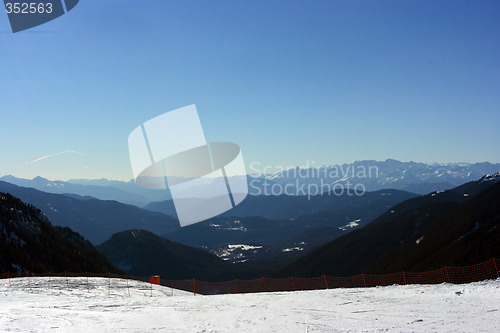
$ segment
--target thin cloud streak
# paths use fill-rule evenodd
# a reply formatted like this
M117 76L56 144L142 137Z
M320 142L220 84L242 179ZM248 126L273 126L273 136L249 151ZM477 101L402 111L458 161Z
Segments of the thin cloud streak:
M62 152L61 152L44 156L31 161L25 162L25 165L27 165L38 162L45 159L57 156L68 153L73 153L83 155L87 155L87 154L80 152L72 150L67 150Z

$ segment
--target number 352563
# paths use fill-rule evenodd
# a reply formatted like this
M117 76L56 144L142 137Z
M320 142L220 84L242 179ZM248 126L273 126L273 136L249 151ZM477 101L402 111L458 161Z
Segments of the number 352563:
M51 2L45 3L19 3L13 2L15 3L5 3L7 15L12 13L17 14L36 14L34 13L41 14L45 13L49 14L52 13L53 8Z

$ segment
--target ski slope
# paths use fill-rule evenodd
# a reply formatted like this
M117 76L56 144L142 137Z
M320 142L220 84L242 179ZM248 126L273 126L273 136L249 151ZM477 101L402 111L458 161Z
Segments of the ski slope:
M150 285L142 282L118 279L90 278L88 286L85 278L52 278L49 290L48 278L32 278L28 282L27 278L10 279L0 280L0 332L44 332L247 332L408 332L500 332L500 279L462 285L451 284L394 286L356 289L339 289L291 292L204 296L155 285L151 293Z

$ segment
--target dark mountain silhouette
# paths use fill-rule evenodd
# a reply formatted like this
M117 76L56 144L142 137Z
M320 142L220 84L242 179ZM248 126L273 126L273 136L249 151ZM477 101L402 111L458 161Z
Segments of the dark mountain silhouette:
M119 273L94 247L79 234L66 227L54 227L46 216L38 209L7 193L0 193L0 272L20 272L29 271L37 273L60 272L64 271L77 272L90 272L99 273L108 272Z
M138 276L146 276L157 274L166 279L188 279L195 278L205 280L224 280L232 278L232 265L223 261L218 257L206 251L193 248L164 239L150 232L143 230L129 230L114 234L111 238L96 248L104 255L117 267L128 274Z
M154 274L160 275L162 279L189 279L194 278L206 281L227 281L235 279L253 279L271 275L276 269L284 267L293 260L293 256L284 256L272 258L266 257L255 260L232 264L205 250L194 248L170 241L144 230L129 230L115 234L107 241L96 248L110 260L109 261L128 274L139 276L148 276Z
M452 214L454 210L468 209L471 216L476 216L479 204L464 204L466 208L459 208L460 205L491 186L500 179L500 173L493 176L487 176L477 181L468 183L444 192L435 192L422 197L410 199L401 203L390 209L365 227L354 231L318 248L310 253L302 257L276 274L280 276L293 276L311 277L326 274L336 276L346 276L360 273L369 268L371 272L385 272L391 268L410 267L423 267L410 260L405 265L391 266L387 263L396 257L387 257L383 263L375 265L374 262L385 255L395 251L403 257L406 255L403 250L395 250L406 242L415 242L419 238L425 235L419 234L428 228L442 230L439 237L445 244L447 239L443 236L447 234L453 237L469 227L469 222L463 222L464 226L457 228L455 234L451 226L443 221L448 213ZM482 201L481 197L475 201ZM492 252L488 257L494 256ZM431 265L423 265L427 268ZM492 211L493 216L496 211Z
M422 228L414 235L396 248L363 269L368 273L375 273L404 271L425 271L437 269L446 265L451 266L466 266L485 261L493 257L500 257L500 183L496 183L470 199L449 210Z

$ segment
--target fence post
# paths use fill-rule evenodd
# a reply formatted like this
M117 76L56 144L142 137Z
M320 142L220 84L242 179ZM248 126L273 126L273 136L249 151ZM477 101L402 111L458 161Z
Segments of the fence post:
M172 286L171 292L171 296L173 296L174 282L174 280L172 280L171 288Z
M108 295L110 295L110 272L108 272Z
M326 288L327 289L329 289L328 284L326 277L326 275L323 275Z
M407 285L405 274L405 273L406 272L402 271L404 282L405 285Z
M196 290L195 283L195 279L193 276L193 288L194 296L196 296Z
M67 286L67 290L69 291L69 284L67 275L67 271L65 271L66 282Z
M266 278L264 277L263 276L264 286L264 291L267 292L266 282Z
M88 273L87 271L86 273L87 287L89 293L90 291L89 286L89 282Z
M291 279L294 292L295 290L296 292L295 284L294 283L294 279L292 275Z
M451 283L450 280L447 266L445 266L446 274L448 283Z
M236 281L236 293L239 293L239 282L237 278Z
M31 288L30 281L30 271L29 270L27 271L28 275L28 284L29 288Z
M499 271L496 263L496 259L494 257L492 258L494 265L495 269L497 278L498 278L500 277L499 275Z
M11 286L10 272L10 271L8 271L9 286L10 288Z
M364 285L365 289L366 288L366 284L365 275L363 272L362 274Z
M128 277L127 274L125 276L127 285L128 295L130 298L130 293L128 281Z
M48 288L50 290L51 276L51 272L49 272L49 275Z

